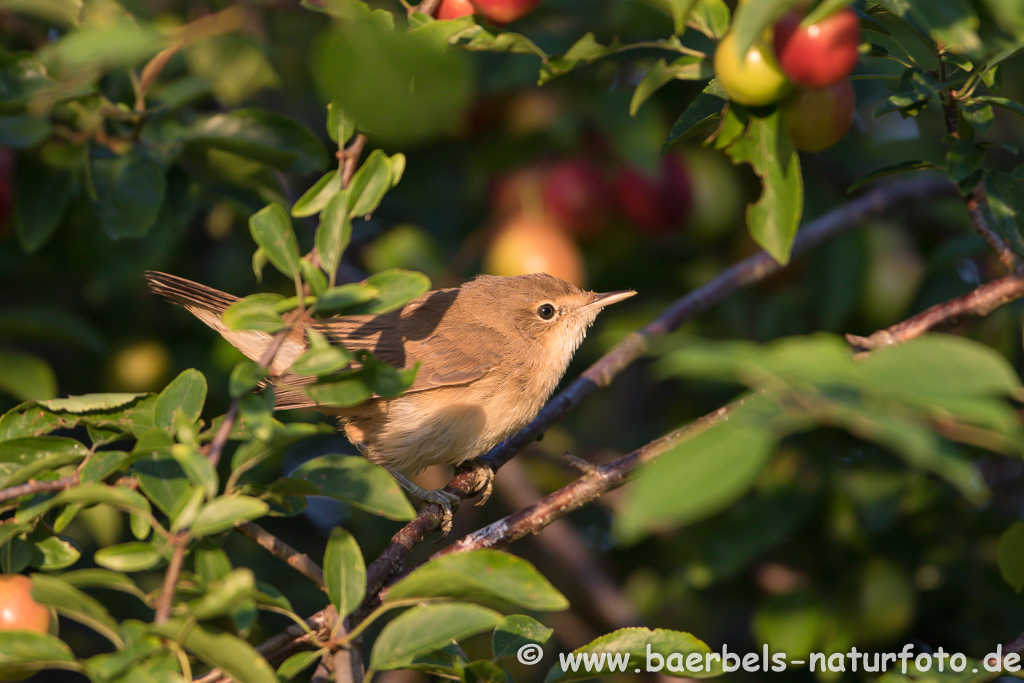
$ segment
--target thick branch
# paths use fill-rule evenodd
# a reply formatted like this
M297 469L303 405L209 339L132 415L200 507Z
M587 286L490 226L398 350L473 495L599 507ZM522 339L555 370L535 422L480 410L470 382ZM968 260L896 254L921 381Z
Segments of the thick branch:
M911 317L888 328L876 331L867 338L849 334L845 337L857 351L869 351L881 347L903 343L934 329L948 326L956 323L965 318L986 316L1001 306L1024 296L1024 275L1009 275L980 286L967 294L933 306Z

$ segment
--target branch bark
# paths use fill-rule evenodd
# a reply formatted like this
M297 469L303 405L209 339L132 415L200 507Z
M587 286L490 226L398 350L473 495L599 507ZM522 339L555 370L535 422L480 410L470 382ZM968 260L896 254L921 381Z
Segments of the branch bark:
M234 527L234 530L249 538L268 551L275 557L282 560L291 567L311 580L322 591L326 590L323 572L321 568L305 554L299 552L277 537L253 522L244 522Z

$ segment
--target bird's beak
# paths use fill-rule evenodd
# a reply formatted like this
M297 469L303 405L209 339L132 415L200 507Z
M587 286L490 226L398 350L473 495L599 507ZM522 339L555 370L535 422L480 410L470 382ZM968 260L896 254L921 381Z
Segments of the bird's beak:
M600 309L606 306L626 299L635 295L637 291L629 290L618 291L598 294L594 295L594 300L580 308L580 310Z

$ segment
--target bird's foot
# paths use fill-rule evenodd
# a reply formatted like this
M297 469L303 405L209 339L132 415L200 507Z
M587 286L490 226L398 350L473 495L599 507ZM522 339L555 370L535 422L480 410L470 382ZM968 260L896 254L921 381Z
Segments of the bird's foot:
M479 491L482 494L480 500L475 505L480 506L486 503L493 491L493 481L496 475L495 471L487 465L476 460L468 462L467 467L471 469L476 477L473 490L475 492Z
M453 509L462 501L459 496L441 489L428 490L415 484L403 475L392 470L391 474L400 485L413 496L420 499L426 503L436 503L442 510L442 518L441 529L444 535L448 534L452 528L453 518Z

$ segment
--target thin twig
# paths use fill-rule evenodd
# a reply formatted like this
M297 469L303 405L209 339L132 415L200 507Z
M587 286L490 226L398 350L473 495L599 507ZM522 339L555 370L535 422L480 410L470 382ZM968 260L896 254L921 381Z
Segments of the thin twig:
M325 583L322 569L305 554L299 552L277 537L253 522L244 522L234 527L234 530L249 538L268 551L274 556L282 560L294 569L308 578L321 590L325 590Z
M26 483L3 489L0 489L0 502L9 500L23 496L38 493L52 491L61 491L72 487L78 485L79 481L79 474L77 472L55 480L31 480Z
M156 606L155 617L155 624L165 623L169 618L178 579L182 568L187 542L186 537L178 536L175 540L173 550L165 574Z
M946 327L966 318L986 316L998 308L1024 296L1024 275L1009 275L980 286L966 294L933 306L888 328L877 331L867 337L846 334L846 338L857 351L869 351L882 347L903 343L934 329Z
M367 140L366 136L361 133L356 136L348 147L338 152L339 160L341 162L342 188L348 187L355 172L360 158L365 147Z

